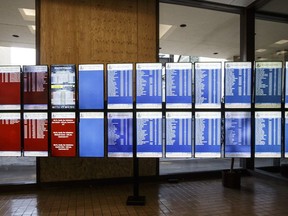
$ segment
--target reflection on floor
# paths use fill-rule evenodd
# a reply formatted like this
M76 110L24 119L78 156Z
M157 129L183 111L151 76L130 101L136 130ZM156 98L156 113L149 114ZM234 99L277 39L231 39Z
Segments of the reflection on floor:
M22 166L16 165L14 166L0 166L0 184L29 184L36 183L36 167L35 165L31 166L25 165L27 166Z
M27 184L36 183L36 158L34 157L0 157L0 184Z
M184 173L195 172L208 171L221 170L230 169L231 163L231 159L227 158L228 159L210 159L206 158L204 159L160 159L160 175L172 174L179 173ZM240 168L240 164L239 159L235 159L234 166L234 168Z
M184 181L176 184L162 183L144 183L140 184L140 195L146 195L146 206L126 206L126 200L128 196L132 194L132 185L121 184L113 185L60 188L51 188L27 192L5 193L0 194L0 216L21 215L39 215L43 216L48 215L95 215L99 216L142 215L152 216L163 215L171 216L212 215L220 216L231 215L235 216L256 215L288 215L287 201L288 199L288 190L287 183L280 183L254 177L242 177L242 187L240 190L225 188L222 185L220 179L196 181Z

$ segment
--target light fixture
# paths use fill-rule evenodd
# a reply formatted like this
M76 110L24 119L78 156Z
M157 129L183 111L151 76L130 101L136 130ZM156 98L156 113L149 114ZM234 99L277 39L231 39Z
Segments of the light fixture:
M267 50L265 49L257 49L256 52L258 53L265 52Z
M36 26L34 25L28 25L28 27L31 33L34 34L35 34Z
M159 37L160 39L171 29L172 25L170 25L160 24L159 27Z
M24 20L29 21L35 21L35 18L36 14L35 9L19 8L19 12L20 12Z
M264 61L268 59L263 57L261 57L256 58L260 61Z
M287 50L280 50L282 51L278 51L277 50L276 55L280 55L285 54L288 52Z
M284 40L280 40L276 42L275 43L275 44L280 45L284 44L288 42L288 40L282 39Z

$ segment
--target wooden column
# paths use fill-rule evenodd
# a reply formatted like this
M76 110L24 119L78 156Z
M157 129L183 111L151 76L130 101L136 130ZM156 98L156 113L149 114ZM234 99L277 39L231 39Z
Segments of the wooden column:
M37 12L37 29L36 33L37 55L37 64L71 64L92 63L124 63L147 62L156 62L158 54L158 0L47 0L36 0ZM132 160L128 159L113 159L109 158L101 159L63 158L41 158L38 160L39 182L69 181L126 177L132 176L133 172ZM140 160L140 175L152 176L157 174L157 168L158 164L156 159Z

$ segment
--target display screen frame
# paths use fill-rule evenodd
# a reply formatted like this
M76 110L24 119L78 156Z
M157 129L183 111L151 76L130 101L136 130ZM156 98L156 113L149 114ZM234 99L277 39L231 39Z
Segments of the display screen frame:
M136 139L137 141L136 146L136 154L138 158L159 158L163 157L163 129L163 119L162 112L152 111L150 112L136 112L136 126L137 130ZM141 138L141 134L143 139L148 134L143 134L140 132L142 128L138 128L142 125L143 127L144 125L142 122L140 126L140 119L145 119L151 121L156 121L160 119L160 125L157 121L158 126L158 133L157 132L158 137L157 138L160 144L156 145L157 149L157 151L147 151L150 150L149 146L156 146L149 141L149 145L147 148L147 143L143 145L139 145L139 139ZM156 141L157 140L152 141L155 143ZM143 142L143 140L140 141ZM156 131L157 131L157 130L153 130Z
M49 125L48 118L48 113L46 112L24 112L23 116L24 134L24 141L23 155L25 156L40 157L48 157L49 155L49 133L48 129ZM45 121L45 122L41 123L44 125L38 125L38 124L40 120ZM43 132L40 134L39 130ZM28 120L29 122L26 121Z
M78 67L78 101L78 105L80 110L103 110L105 107L105 83L104 64L80 64ZM85 78L85 82L82 84L81 80ZM93 73L93 78L95 79L90 78L92 73ZM96 78L97 79L97 83L93 82Z
M77 124L76 113L74 112L52 112L51 115L51 130L50 134L51 138L51 147L50 149L52 158L53 157L76 157L77 151ZM70 131L59 131L59 129L64 129L62 128L68 129L68 127ZM71 123L70 127L66 126ZM57 131L55 130L55 126L57 129ZM57 128L56 125L58 126Z
M194 77L193 72L193 64L191 63L166 63L165 68L165 95L166 109L190 109L192 108L193 98L193 84L194 86L193 77ZM173 73L176 73L176 70L178 74L174 74L174 78L180 83L181 79L182 81L182 87L179 83L179 86L175 86L174 91L173 89L168 89L170 85L168 85L168 83L172 85L176 83L176 80L173 80ZM187 96L181 96L182 93L187 94ZM187 77L182 74L188 75L186 80L185 78ZM188 89L186 93L184 89ZM179 72L183 73L179 75ZM179 90L182 88L182 91ZM169 90L169 94L168 95L168 90ZM189 75L190 72L190 77ZM190 87L190 92L189 90Z
M224 94L225 108L233 108L237 109L242 108L251 108L252 100L252 75L253 77L252 68L252 63L250 62L225 62L224 67ZM228 85L230 86L231 90L230 89L232 95L228 95ZM239 75L239 74L241 70L245 70L243 71L242 72L242 76ZM239 95L234 95L235 90L238 94ZM236 72L238 72L238 77L236 77ZM244 80L248 81L248 83L245 83ZM239 92L239 91L242 91L241 96ZM230 76L227 75L231 72ZM238 87L236 84L238 83ZM228 79L229 76L229 81Z
M19 110L21 109L21 67L17 65L0 65L0 96L1 94L0 101L0 110L6 111ZM9 92L9 94L6 93Z
M59 65L61 64L57 65L51 65L50 68L50 94L51 102L50 100L51 105L51 109L55 110L59 109L60 110L67 110L76 109L77 88L76 87L76 65L72 64L67 64Z
M23 82L22 86L23 102L23 109L26 110L46 110L48 109L49 99L49 70L48 65L24 65L23 68ZM44 76L39 78L39 75L43 73L45 73ZM38 83L40 82L40 78L42 78L43 83Z
M281 158L281 144L282 130L281 115L281 111L259 111L255 112L255 158ZM268 132L269 132L270 126L274 129L278 126L277 131L271 131L271 134L267 134L262 130L266 129L268 125ZM263 138L264 136L267 140L268 139L266 144L264 139L263 140L258 137L259 133L261 133ZM277 145L270 143L269 145L269 141L272 142L272 138L274 142L276 140ZM263 121L265 121L265 119L269 121L267 126L267 124L264 125ZM277 123L279 124L275 126L275 120L279 121ZM262 123L257 121L260 120L262 119ZM261 127L262 131L258 131ZM277 137L278 139L278 144L277 141ZM270 151L266 150L270 149ZM274 120L273 122L270 121Z
M79 153L79 157L92 157L103 158L105 155L105 123L104 112L80 112L79 115L78 138L79 136L78 145ZM82 127L85 132L86 132L85 127L87 130L87 125L90 131L93 127L92 128L93 124L92 122L87 122L84 129L82 124L83 120L102 120L102 125L100 125L101 128L97 128L92 136L85 133L85 135L83 134ZM97 123L94 123L94 127L95 125ZM94 144L92 147L92 143ZM98 124L96 125L99 126ZM82 143L85 142L87 143Z
M225 118L224 131L225 135L224 144L224 157L227 158L251 158L252 154L252 135L251 137L252 131L252 116L251 112L245 111L239 111L235 112L229 111L225 113ZM244 132L244 134L242 130L240 134L235 134L236 129L235 128L234 134L229 134L228 133L228 123L232 125L233 122L228 122L229 119L233 119L246 120L244 124L248 124L247 126L248 128ZM234 139L236 135L238 135L243 135L240 137L243 142L244 139L247 143L247 145L238 145L233 144L231 145L228 143L232 143L236 141L231 140L232 138ZM239 125L239 121L238 121L236 126L238 126ZM239 133L239 128L237 128L237 132ZM242 121L241 125L244 125ZM230 140L228 137L230 136ZM237 143L239 143L238 140Z
M222 63L220 62L197 62L195 63L194 64L194 72L195 82L194 86L195 104L195 108L198 109L217 109L221 108L222 88ZM215 87L206 86L202 82L204 78L203 76L201 78L200 73L203 75L203 69L204 70L208 73L212 73L208 75L214 76L214 74L218 73L218 75L216 81L213 86ZM209 100L213 100L215 102L209 102ZM197 85L202 85L202 88L201 88ZM204 101L208 99L208 102ZM208 91L211 90L212 88L212 91ZM199 78L197 77L200 76Z
M139 109L161 109L162 107L162 64L160 63L136 63L136 108ZM150 95L153 94L153 96Z
M217 111L205 112L196 111L198 112L195 112L195 127L194 125L195 131L195 138L194 136L195 144L194 148L195 154L195 158L220 158L221 156L221 148L222 150L221 137L222 133L221 132L222 127L221 123L222 119L221 112ZM201 127L199 122L201 119L206 120L214 120L214 124L219 124L217 129L215 126L213 128L213 123L208 125L208 133L210 132L212 131L212 138L210 138L208 134L208 139L206 145L202 143L207 141L203 140L203 136L207 134L202 134L205 133L206 125L205 125ZM217 133L218 135L218 141L214 140L213 144L208 143L210 139L217 138ZM201 135L202 139L201 140L201 144L197 142L201 139L197 136ZM214 147L217 146L217 151L216 150L215 151L216 147ZM215 134L216 133L213 138L213 133ZM215 145L214 144L215 142L217 144Z
M255 102L255 108L281 108L282 96L282 77L283 63L279 61L262 62L256 61L255 64L255 96L254 94ZM268 87L267 91L270 91L269 86L270 82L274 83L268 79L268 82L267 82L263 84L259 78L260 69L267 69L272 70L272 68L274 73L279 72L278 77L276 77L277 82L275 83L274 84L275 88L271 87L271 92L274 88L277 93L275 94L281 94L279 95L275 95L271 96L264 92L265 89L261 89L260 86L264 86ZM269 75L267 75L267 71L261 72L265 73L269 78ZM275 70L279 70L280 71L275 71ZM259 95L260 93L261 91L261 95ZM277 100L277 102L274 101Z
M134 76L133 65L132 63L126 63L120 64L107 64L106 77L107 86L106 84L107 92L107 108L112 110L113 109L133 109L133 100L134 96L133 91L133 80ZM122 83L120 78L118 79L119 83L116 83L115 77L117 72L118 73L123 76ZM127 88L127 83L123 82L123 78L128 80L128 86ZM129 96L119 96L123 92ZM118 89L117 85L121 85L119 86L123 88L125 87L125 89ZM121 93L116 94L117 92L117 88L120 92Z
M193 145L192 139L193 135L193 117L191 112L183 112L169 111L165 113L165 148L165 157L168 158L190 158L192 157ZM168 132L168 128L169 128L173 131L174 130L178 130L173 132L175 133L173 134L169 134ZM180 121L181 120L183 121L177 123L179 124L177 125L175 121ZM175 143L169 143L169 140L173 142ZM188 129L184 131L183 132L184 128ZM178 137L177 141L175 138L177 138ZM181 123L183 125L179 125ZM178 147L178 151L176 151L177 149ZM187 122L182 122L185 121ZM182 133L181 135L179 134ZM180 141L182 140L183 142Z

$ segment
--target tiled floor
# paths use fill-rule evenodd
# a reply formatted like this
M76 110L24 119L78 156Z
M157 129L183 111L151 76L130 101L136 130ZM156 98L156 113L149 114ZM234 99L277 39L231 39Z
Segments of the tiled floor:
M140 184L140 195L146 195L146 206L126 206L126 200L129 195L132 195L132 185L118 185L92 186L72 188L47 188L40 190L28 192L18 192L0 193L0 216L17 215L86 215L116 215L149 215L147 216L166 215L188 216L197 215L231 215L235 216L239 215L243 216L248 215L277 215L281 216L288 215L288 190L287 183L281 183L254 177L244 177L242 180L242 187L240 190L225 188L222 185L220 179L197 181L185 181L173 184L169 183L144 183Z

